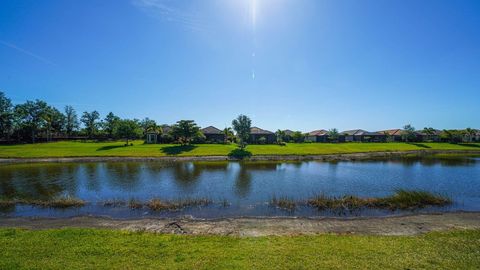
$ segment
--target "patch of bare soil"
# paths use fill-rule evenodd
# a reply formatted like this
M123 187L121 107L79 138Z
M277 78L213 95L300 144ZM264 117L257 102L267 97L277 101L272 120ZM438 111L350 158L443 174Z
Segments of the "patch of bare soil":
M456 212L454 213L422 214L406 216L384 217L354 218L268 218L231 218L212 220L202 220L185 218L179 219L156 219L152 218L144 219L125 220L86 216L70 218L0 218L0 227L15 227L29 229L87 228L95 228L114 229L134 231L145 231L159 233L197 235L226 235L241 236L297 235L326 234L324 233L345 234L390 235L414 235L434 231L441 231L455 229L480 229L480 212Z

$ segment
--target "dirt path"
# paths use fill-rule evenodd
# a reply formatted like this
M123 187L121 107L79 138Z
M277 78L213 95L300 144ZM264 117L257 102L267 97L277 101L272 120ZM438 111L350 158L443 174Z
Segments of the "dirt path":
M0 227L16 227L30 229L48 229L72 227L77 228L96 228L117 229L135 231L146 231L160 233L166 233L200 235L210 234L219 235L250 236L315 234L330 233L347 234L390 235L414 235L428 232L455 229L480 229L480 212L458 212L454 213L425 214L406 216L370 218L352 218L348 219L330 218L309 219L305 218L241 218L210 220L172 219L146 219L124 220L96 217L54 218L0 218Z
M420 156L436 154L463 154L467 155L476 154L480 155L480 151L476 150L414 150L410 151L395 151L373 152L347 153L332 154L312 155L255 155L246 159L250 161L291 161L310 160L333 161L365 160L375 158L388 158L401 157L407 155L416 155ZM140 157L104 157L63 157L41 158L0 158L0 164L11 163L33 163L56 162L93 162L136 161L213 161L238 160L238 158L226 156L186 156Z

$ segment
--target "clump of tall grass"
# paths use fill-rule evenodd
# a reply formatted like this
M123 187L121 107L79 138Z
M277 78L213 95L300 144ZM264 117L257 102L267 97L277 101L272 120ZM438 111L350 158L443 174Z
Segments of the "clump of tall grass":
M286 197L281 197L277 198L276 196L273 196L269 203L272 206L287 210L292 211L296 209L297 202L294 200L290 198Z
M171 201L166 201L156 198L149 201L145 204L148 208L154 211L174 211L182 209L188 207L201 206L205 206L209 205L212 201L209 199L205 198L201 198L191 199L193 198L182 199Z
M222 207L229 207L231 205L229 201L228 200L224 198L225 199L222 199L220 203Z
M427 206L442 206L447 205L452 203L451 199L447 197L425 191L413 191L409 190L399 189L393 195L383 198L377 199L376 204L379 207L393 209L412 209L423 208Z
M134 209L139 209L143 208L143 203L133 198L129 200L128 204L129 208Z
M0 208L5 208L14 206L17 203L13 200L3 199L0 199Z
M60 197L49 200L39 200L27 201L26 204L37 206L55 208L67 208L78 207L82 207L86 204L83 200L76 198L67 196L65 197Z
M124 200L118 199L113 199L111 200L107 200L103 202L103 206L110 207L121 207L126 205L126 202Z
M59 197L51 199L46 200L30 199L0 199L0 206L6 207L11 206L18 204L30 205L35 206L48 208L65 208L80 207L85 206L86 202L80 199L67 196L65 197Z
M328 197L324 195L320 195L308 200L307 199L307 204L317 208L320 210L354 210L362 208L375 208L395 210L417 209L429 206L444 206L452 203L451 199L443 196L425 191L415 191L399 189L393 195L381 198L362 198L354 196L332 197Z
M373 206L375 199L367 199L361 198L354 196L332 197L328 197L322 194L322 195L317 196L308 200L307 204L317 208L320 210L352 210L361 208L366 207Z

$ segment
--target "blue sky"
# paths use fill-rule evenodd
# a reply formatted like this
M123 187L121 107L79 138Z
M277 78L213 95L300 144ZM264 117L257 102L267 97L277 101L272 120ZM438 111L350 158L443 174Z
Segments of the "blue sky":
M240 113L249 115L256 126L273 130L286 128L305 131L334 128L341 130L359 128L370 130L397 128L409 123L419 129L428 126L447 128L480 127L480 1L406 0L330 0L199 0L193 1L171 0L80 0L74 1L54 0L1 0L0 5L0 89L16 103L38 98L58 107L73 105L79 112L97 110L104 116L110 111L122 117L137 118L150 117L161 123L172 123L180 119L194 119L202 126L213 125L222 128L230 124L232 119Z

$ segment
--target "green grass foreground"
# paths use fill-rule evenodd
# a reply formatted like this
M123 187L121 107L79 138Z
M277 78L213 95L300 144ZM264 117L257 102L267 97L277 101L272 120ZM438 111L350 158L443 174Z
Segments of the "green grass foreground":
M210 156L214 155L225 156L234 154L238 152L236 144L225 145L221 144L204 144L184 146L169 144L144 144L143 141L133 141L134 145L125 147L123 142L62 142L31 144L5 145L0 145L0 158L31 158L54 157L95 157L99 156L122 157L150 157L173 156ZM246 149L247 153L253 155L313 155L369 152L394 151L425 150L461 150L465 151L474 150L480 151L480 143L462 144L436 143L343 143L336 144L324 143L308 143L300 144L290 143L284 146L274 145L249 145Z
M417 236L365 236L343 235L289 236L246 238L219 236L193 236L161 235L108 230L86 229L68 229L33 231L14 229L0 229L0 269L182 269L478 269L480 265L480 231L464 231L438 232Z

